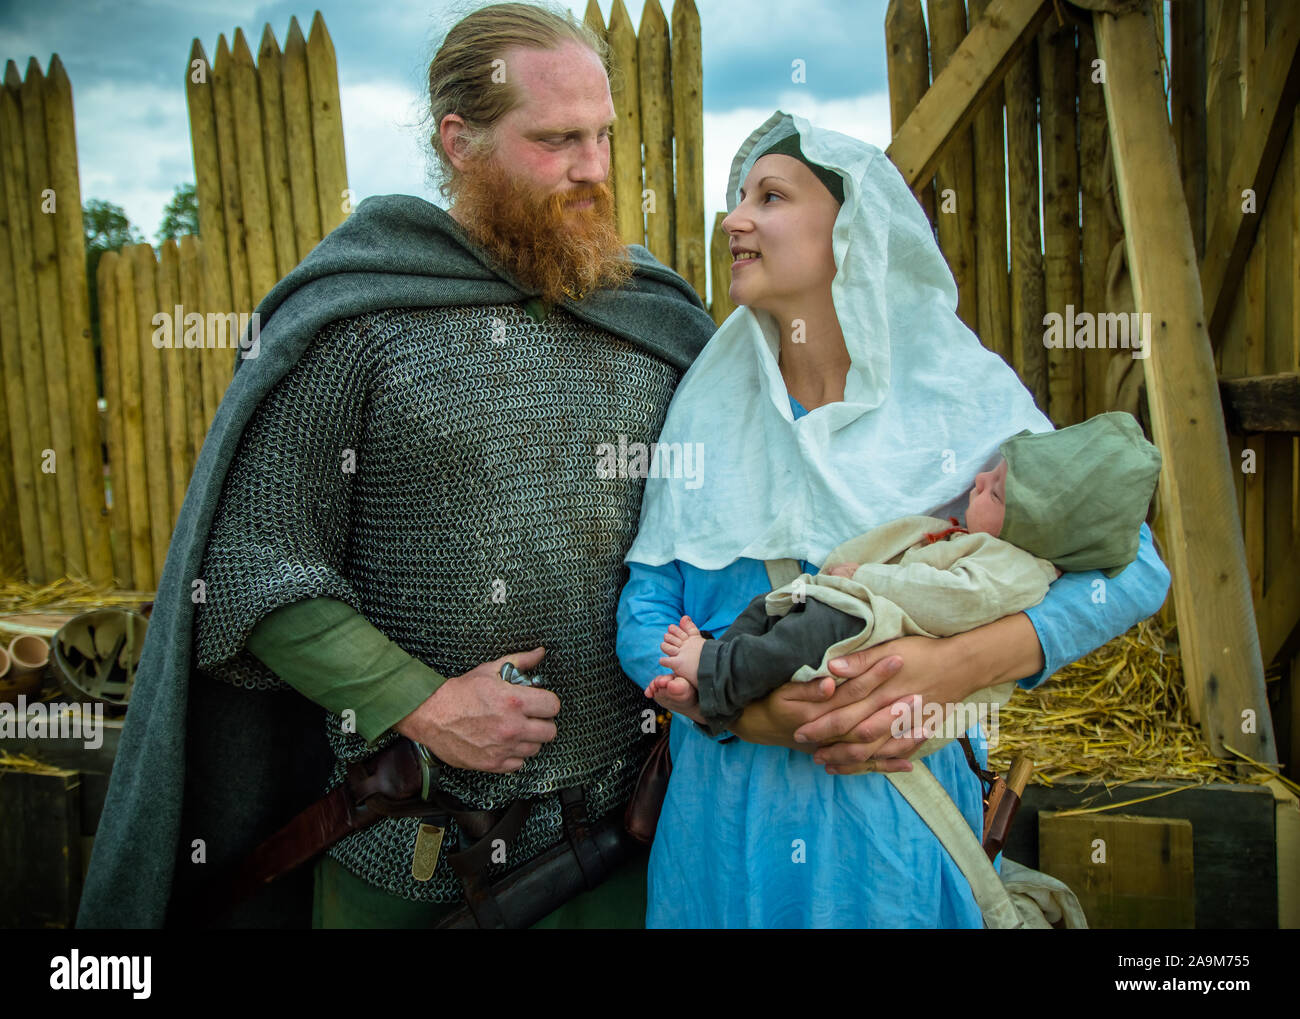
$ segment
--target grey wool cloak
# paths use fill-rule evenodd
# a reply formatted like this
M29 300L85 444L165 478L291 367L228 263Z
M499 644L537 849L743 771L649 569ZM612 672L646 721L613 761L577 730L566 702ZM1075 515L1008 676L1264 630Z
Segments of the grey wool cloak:
M256 357L236 357L234 374L207 434L172 537L80 905L78 927L153 927L201 923L192 906L218 875L221 864L194 865L197 839L222 842L224 866L232 865L324 791L334 761L321 727L323 709L294 691L248 691L202 676L192 671L195 607L191 597L228 470L246 427L263 399L295 365L321 329L334 321L384 309L474 306L521 302L533 296L472 243L447 212L417 197L396 195L367 198L262 300L257 309L261 343ZM687 369L715 328L691 286L639 245L628 248L636 269L630 284L562 304L575 317L625 339L681 370ZM306 865L277 882L236 911L231 920L240 926L308 926L310 916L312 868Z

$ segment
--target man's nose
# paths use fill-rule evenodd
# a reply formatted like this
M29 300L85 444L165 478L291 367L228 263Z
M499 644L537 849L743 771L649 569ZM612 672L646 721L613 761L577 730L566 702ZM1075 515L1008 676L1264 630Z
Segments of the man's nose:
M605 180L608 174L608 150L603 148L597 140L588 140L577 147L574 161L570 169L569 177L573 182L599 183Z

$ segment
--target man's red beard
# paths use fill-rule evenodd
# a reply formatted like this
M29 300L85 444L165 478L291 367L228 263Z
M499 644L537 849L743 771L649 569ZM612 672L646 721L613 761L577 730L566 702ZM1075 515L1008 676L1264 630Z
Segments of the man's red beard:
M504 170L491 155L475 163L461 178L454 202L457 218L480 245L524 286L537 293L548 303L557 303L563 296L583 297L596 288L621 286L631 278L633 268L615 222L612 191L607 182L579 185L558 195L542 195ZM566 211L570 205L592 198L591 207Z

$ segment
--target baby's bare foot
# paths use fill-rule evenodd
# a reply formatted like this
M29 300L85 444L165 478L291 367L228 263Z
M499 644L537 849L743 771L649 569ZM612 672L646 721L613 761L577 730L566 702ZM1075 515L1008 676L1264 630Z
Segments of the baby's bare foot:
M698 696L695 686L682 677L665 675L655 678L648 687L646 695L670 711L678 711L689 710L698 705Z

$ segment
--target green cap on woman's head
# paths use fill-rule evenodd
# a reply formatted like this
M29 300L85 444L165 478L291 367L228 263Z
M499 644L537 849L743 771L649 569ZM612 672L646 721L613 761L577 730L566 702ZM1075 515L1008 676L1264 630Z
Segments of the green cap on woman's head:
M843 180L838 173L823 166L810 161L802 151L798 134L793 134L781 139L764 149L759 157L774 154L786 155L794 158L805 164L827 188L838 203L843 204L844 198L844 189Z
M1161 464L1160 451L1146 439L1132 414L1109 412L1054 432L1034 433L1022 432L999 447L1007 462L1005 517L999 537L1067 571L1099 569L1114 577L1137 557L1140 530L1153 496Z

